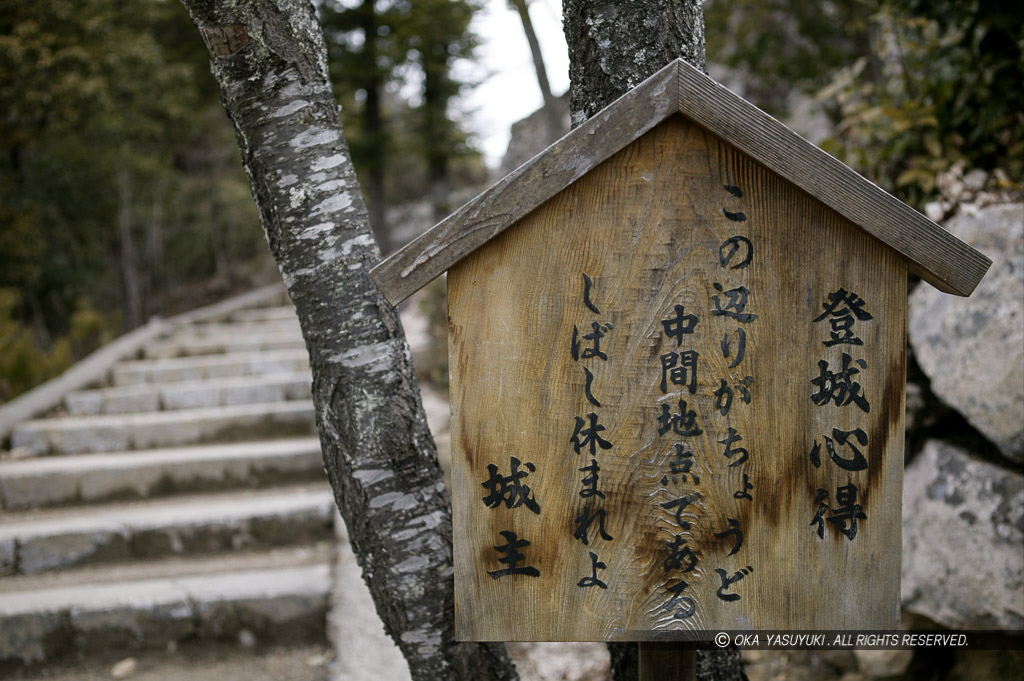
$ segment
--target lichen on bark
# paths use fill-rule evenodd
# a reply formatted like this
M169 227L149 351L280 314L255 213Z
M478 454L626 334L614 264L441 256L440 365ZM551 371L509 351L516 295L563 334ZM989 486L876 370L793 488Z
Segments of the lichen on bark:
M610 0L563 0L563 22L570 59L570 94L572 127L577 126L674 59L680 58L706 71L703 11L699 0L632 0L625 2Z
M181 0L207 42L225 110L234 125L266 237L298 314L313 373L313 397L325 468L381 620L407 660L413 679L488 679L510 681L518 677L501 644L455 643L453 627L453 579L450 507L434 445L427 426L409 350L396 310L383 299L367 275L379 256L345 142L328 76L325 45L312 5L306 0Z

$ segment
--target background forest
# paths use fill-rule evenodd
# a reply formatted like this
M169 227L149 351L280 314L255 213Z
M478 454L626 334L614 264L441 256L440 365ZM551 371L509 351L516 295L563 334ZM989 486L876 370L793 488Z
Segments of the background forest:
M0 0L0 403L58 373L108 339L159 315L169 315L276 277L265 246L232 131L220 105L202 41L177 1L143 0L128 5L110 0ZM939 176L954 166L960 174L983 169L991 191L1020 191L1024 165L1024 8L1013 3L942 0L708 0L705 4L708 61L735 74L749 100L785 120L798 101L813 101L829 125L820 145L920 210L940 197ZM345 130L379 243L385 252L410 236L395 217L395 206L418 205L430 222L444 216L465 194L491 179L475 144L460 96L472 83L459 82L457 64L473 59L478 40L470 29L480 3L473 0L324 0L318 4ZM509 11L510 29L520 30L516 15Z

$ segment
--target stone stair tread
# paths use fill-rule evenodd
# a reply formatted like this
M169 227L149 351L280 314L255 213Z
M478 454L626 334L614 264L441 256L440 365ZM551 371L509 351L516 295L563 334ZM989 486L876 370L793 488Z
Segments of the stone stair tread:
M218 340L234 341L239 339L259 337L282 338L302 338L300 327L296 319L295 321L247 322L224 323L219 325L210 324L182 326L159 338L159 342L190 340L201 340L205 341Z
M148 358L162 358L187 357L255 351L266 351L284 349L305 348L304 341L298 329L291 331L270 331L261 333L203 334L189 334L179 333L155 342L144 349L144 355Z
M242 630L250 630L265 641L288 643L326 640L325 618L331 592L331 565L326 561L305 565L295 565L265 569L254 568L101 583L44 588L0 594L0 664L16 661L25 664L76 654L91 654L103 649L133 650L158 648L188 640L212 641L236 639Z
M308 366L308 354L305 348L279 350L250 351L196 356L130 360L122 361L112 367L111 376L114 385L119 385L167 380L193 380L249 374L274 373L284 371L295 371Z
M292 319L297 317L297 313L292 305L285 305L287 306L251 308L236 311L229 316L232 321L261 321L285 319Z
M90 589L97 586L177 579L185 577L196 578L207 575L297 568L331 562L336 551L335 542L322 542L317 544L276 547L265 549L247 549L218 554L206 554L186 556L175 555L156 561L133 561L129 562L85 565L72 570L55 572L7 576L0 579L0 599L14 600L14 594L27 594L59 589L63 590Z
M135 581L68 586L4 593L0 593L0 617L22 614L68 610L105 610L121 605L137 605L148 607L164 603L170 604L191 601L220 601L250 599L264 599L280 594L329 594L329 566L326 562L305 566L265 569L253 569L170 577L158 577Z
M258 351L250 351L235 353L228 357L218 354L205 356L123 360L114 367L144 368L153 367L159 368L166 367L175 367L197 365L212 365L224 363L228 360L236 361L270 359L281 357L289 358L294 357L308 357L305 350L292 349L288 350Z
M121 452L68 455L0 461L0 508L12 510L148 496L154 493L179 492L183 490L240 487L263 481L286 481L311 475L323 476L318 438L308 437Z
M69 394L65 399L68 414L72 416L123 413L131 413L188 408L190 403L194 406L215 406L246 403L244 399L247 393L258 397L268 389L275 390L285 396L276 399L295 399L289 395L299 394L302 387L302 396L308 398L311 379L309 371L292 371L262 374L134 384L77 391ZM264 402L268 400L251 399L247 402Z
M0 540L29 535L54 535L114 528L134 528L145 529L176 524L202 522L230 522L238 518L267 513L286 513L297 509L322 506L330 511L333 502L329 486L325 480L322 484L257 489L141 500L89 506L87 510L77 507L8 512L0 515Z
M62 472L84 472L136 468L145 468L176 463L188 463L212 460L246 459L257 456L292 453L298 451L319 451L319 440L314 437L199 445L183 447L45 457L6 460L0 461L0 490L5 481L26 477Z
M134 651L129 655L123 651L106 651L90 658L77 658L41 667L13 669L9 681L110 681L115 664L126 659L134 661L134 672L128 677L133 681L283 681L327 681L332 678L336 681L356 681L357 677L339 677L330 675L329 668L333 654L328 644L322 641L281 647L274 643L254 640L251 647L240 645L237 641L185 643L170 650Z
M48 509L43 511L7 513L0 520L0 572L29 574L69 569L85 564L134 560L155 560L169 555L220 552L242 545L269 546L331 538L334 507L331 493L325 484L299 487L241 491L171 499L160 499L91 507L86 513L80 508Z
M12 433L12 446L24 449L31 454L105 452L133 449L149 449L217 440L227 431L288 423L302 425L308 420L312 428L313 402L307 399L270 402L127 414L106 414L59 417L26 421L16 426ZM237 434L232 439L241 439Z
M172 410L163 412L140 412L125 414L70 415L24 421L21 426L34 426L32 427L87 424L108 425L121 425L136 422L147 423L164 423L201 417L215 411L221 411L228 414L262 413L277 408L287 411L299 411L312 408L312 400L284 400L282 401L235 405L226 405L214 408Z
M166 335L161 337L161 340L171 338L178 334L187 334L202 337L221 334L234 335L257 335L265 333L281 332L286 331L298 332L300 327L297 317L293 319L287 319L260 321L226 321L222 320L192 323L178 328Z

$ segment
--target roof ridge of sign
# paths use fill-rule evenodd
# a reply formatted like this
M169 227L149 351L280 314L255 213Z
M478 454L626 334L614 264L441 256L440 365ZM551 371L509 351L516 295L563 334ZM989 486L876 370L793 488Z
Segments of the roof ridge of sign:
M681 59L676 59L373 268L370 273L387 300L396 305L661 122L675 114L686 117L828 206L908 259L910 270L943 292L969 296L991 264L991 260L782 124Z

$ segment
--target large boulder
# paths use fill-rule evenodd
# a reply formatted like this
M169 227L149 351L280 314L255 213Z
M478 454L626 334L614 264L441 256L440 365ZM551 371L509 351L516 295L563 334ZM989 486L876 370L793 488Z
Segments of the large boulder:
M959 412L1010 459L1024 463L1024 203L996 205L954 217L945 225L951 233L990 257L994 264L969 299L945 294L929 286L919 286L910 297L909 320L910 340L921 368L930 379L932 390L944 402Z
M950 628L1024 629L1024 476L972 457L966 452L943 441L929 440L921 453L906 470L904 489L902 596L904 608Z
M499 172L500 176L506 175L545 149L560 137L569 131L569 95L566 93L555 99L555 113L560 123L558 130L551 130L549 113L543 108L537 110L525 118L514 123L511 127L509 144L500 165Z

